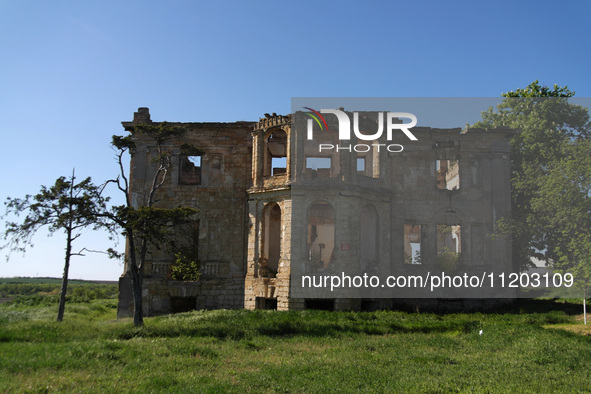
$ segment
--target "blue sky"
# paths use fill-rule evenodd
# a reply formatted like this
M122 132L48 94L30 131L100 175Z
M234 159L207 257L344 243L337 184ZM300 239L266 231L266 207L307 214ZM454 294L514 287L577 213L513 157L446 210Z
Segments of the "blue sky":
M222 121L255 120L266 112L289 113L291 97L498 97L500 93L525 86L537 78L545 85L567 85L580 97L591 97L589 66L591 62L591 2L579 1L404 1L307 1L293 2L259 1L30 1L0 0L0 131L4 148L0 161L4 171L0 199L38 192L40 185L50 185L58 176L70 174L74 166L79 177L92 176L98 183L117 173L109 143L111 135L123 132L120 121L130 120L139 106L148 106L154 121ZM38 234L35 247L24 256L13 254L9 263L0 260L0 276L61 276L64 244L61 234L50 238ZM89 279L115 279L123 272L120 264L98 255L74 259L70 277ZM77 243L81 247L99 248L109 243L101 234L89 232Z

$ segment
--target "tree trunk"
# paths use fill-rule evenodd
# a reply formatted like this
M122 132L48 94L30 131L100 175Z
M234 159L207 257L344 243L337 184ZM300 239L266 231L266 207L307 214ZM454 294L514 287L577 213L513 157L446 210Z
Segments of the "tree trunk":
M73 210L73 201L75 174L75 170L73 170L70 182L69 193L70 199L68 203L68 222L66 228L67 240L66 249L65 262L60 295L57 320L58 322L62 322L64 314L68 281L68 276L71 254L72 242L73 220L72 216Z
M131 266L131 270L134 304L134 325L139 326L143 325L143 316L142 293L142 287L143 277L141 268L138 268L134 262Z
M71 231L69 228L67 231L67 242L66 251L65 262L62 280L58 310L57 321L59 322L63 321L63 319L65 308L66 296L68 281L68 275L70 262L71 252Z
M134 303L134 310L133 314L134 318L134 326L143 326L143 304L142 299L143 277L143 261L140 260L139 268L137 262L137 256L133 229L129 228L127 232L129 259L129 270L131 274L132 284L132 288Z

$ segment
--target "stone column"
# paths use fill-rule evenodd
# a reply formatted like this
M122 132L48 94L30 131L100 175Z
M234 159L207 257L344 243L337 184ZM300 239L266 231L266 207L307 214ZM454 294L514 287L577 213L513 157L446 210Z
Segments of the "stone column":
M291 128L288 126L286 126L282 129L286 132L287 136L286 157L286 181L287 183L291 183L291 151Z
M252 172L253 180L253 185L256 189L262 187L263 177L263 162L264 134L264 130L257 130L253 132L253 168Z

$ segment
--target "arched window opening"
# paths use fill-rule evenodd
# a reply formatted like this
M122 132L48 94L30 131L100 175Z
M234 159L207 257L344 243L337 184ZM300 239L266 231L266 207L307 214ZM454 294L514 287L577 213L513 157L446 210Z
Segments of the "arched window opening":
M284 130L276 129L271 132L265 141L265 168L264 175L267 177L287 174L287 134Z
M335 236L335 215L334 208L329 204L325 202L316 202L310 208L308 214L307 238L308 252L308 258L312 265L312 270L323 270L327 268L332 261L334 252Z
M261 260L261 276L275 277L278 271L281 254L281 243L282 233L281 224L282 220L281 215L281 209L278 204L274 203L265 208L264 214L263 231L263 257Z

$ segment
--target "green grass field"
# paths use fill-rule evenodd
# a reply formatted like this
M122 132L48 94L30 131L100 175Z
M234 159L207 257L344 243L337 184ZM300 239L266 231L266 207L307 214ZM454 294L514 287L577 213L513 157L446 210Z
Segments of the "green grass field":
M0 305L0 392L104 391L179 392L475 392L582 392L591 390L591 331L576 320L581 306L547 301L530 302L514 308L512 313L440 314L392 312L334 312L314 311L292 312L230 310L203 311L147 318L143 328L135 328L130 320L116 320L116 299L95 299L85 302L69 302L63 324L55 322L57 306L52 304L25 305L16 301Z

